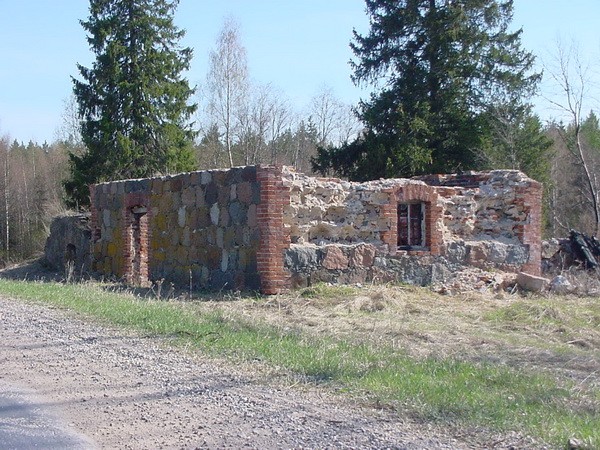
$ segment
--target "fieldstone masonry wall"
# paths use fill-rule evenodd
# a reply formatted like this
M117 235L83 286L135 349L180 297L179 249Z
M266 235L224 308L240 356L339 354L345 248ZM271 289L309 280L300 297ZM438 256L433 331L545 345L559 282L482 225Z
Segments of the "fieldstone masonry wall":
M283 167L258 166L187 173L172 176L104 183L91 186L91 227L92 269L106 276L116 276L130 283L141 285L162 280L184 287L219 289L258 289L267 294L275 294L291 287L305 286L317 280L343 283L393 281L427 284L445 280L466 266L539 274L541 254L541 185L517 171L474 172L457 175L439 175L408 179L392 179L355 183L332 178L313 178ZM420 237L419 245L399 245L407 231L406 207L401 205L413 205L411 210L420 211L410 222Z
M92 197L92 213L94 269L105 275L114 275L134 284L145 284L152 280L164 280L185 287L220 289L257 289L261 287L257 264L257 256L260 245L260 228L257 212L262 197L255 166L235 169L185 173L180 175L140 180L130 180L99 184L91 187Z
M472 172L458 175L439 175L407 179L392 179L355 183L334 179L319 179L284 170L284 183L290 191L290 203L284 210L284 223L289 230L292 243L286 254L286 269L290 272L292 286L303 286L315 281L361 282L398 280L419 284L427 284L442 281L466 266L517 272L522 270L534 274L540 272L541 212L541 185L519 171ZM424 205L423 227L426 245L398 248L398 204L420 203Z
M91 233L90 226L90 217L87 215L79 214L77 215L67 215L55 217L50 226L50 234L45 245L45 261L51 266L61 271L73 270L76 275L89 272L92 258L90 250Z

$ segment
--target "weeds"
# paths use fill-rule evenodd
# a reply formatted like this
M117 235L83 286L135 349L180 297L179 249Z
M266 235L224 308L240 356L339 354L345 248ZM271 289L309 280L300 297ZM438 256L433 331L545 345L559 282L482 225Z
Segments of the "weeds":
M468 314L461 311L462 303L433 296L425 291L394 288L366 291L345 287L317 286L304 291L297 297L277 298L277 316L294 318L296 302L302 298L315 304L321 297L327 306L319 305L323 320L331 326L316 333L307 332L301 322L267 322L249 314L254 310L269 313L264 307L268 302L254 298L248 301L236 295L228 302L166 302L140 298L129 294L109 292L96 284L29 283L0 280L0 291L11 296L46 302L144 332L173 338L180 343L217 357L227 357L235 361L260 362L271 368L283 369L296 380L339 388L377 404L392 406L419 419L454 426L471 426L524 432L556 447L564 446L569 438L577 438L590 448L600 447L600 392L585 379L576 385L543 372L513 368L502 363L483 362L433 353L425 357L413 357L399 345L392 345L389 339L360 339L360 319L379 334L383 319L388 316L389 326L404 326L407 333L407 323L393 324L389 319L397 311L404 320L434 320L438 314L448 322L441 328L445 334L449 329L472 326L459 323L458 317L481 317L481 325L488 323L501 328L508 324L540 331L584 323L594 324L598 318L588 311L597 311L591 302L581 311L567 301L561 304L545 299L536 303L523 299L494 306L477 299L470 299L464 304ZM347 308L345 313L353 325L353 332L346 335L335 333L333 322L342 318L339 306L363 297L363 307ZM488 311L478 315L472 312L475 307ZM241 315L240 304L246 304L245 317ZM305 302L303 312L314 306ZM410 313L417 307L422 313Z

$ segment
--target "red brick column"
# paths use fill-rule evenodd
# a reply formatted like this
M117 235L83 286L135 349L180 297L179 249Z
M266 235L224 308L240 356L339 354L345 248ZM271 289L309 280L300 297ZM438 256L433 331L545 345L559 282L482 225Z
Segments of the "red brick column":
M150 210L149 205L149 194L142 192L125 194L124 203L122 213L123 261L123 272L121 275L127 283L144 286L149 284L149 270L150 248L149 244L150 240L149 219ZM138 270L134 267L132 256L132 249L135 244L134 240L133 231L134 223L136 219L134 210L136 207L145 208L146 212L140 216L139 231L139 265Z
M260 234L260 240L257 252L257 270L260 277L260 288L262 293L268 295L278 294L290 288L290 277L284 268L284 252L290 245L289 233L284 230L283 210L290 202L289 190L283 186L282 168L274 166L257 166L257 180L260 186L260 203L257 207L257 224Z
M398 206L397 193L397 189L389 189L382 191L390 194L390 202L382 206L381 212L381 216L386 219L389 224L389 230L382 230L380 233L382 242L388 246L388 254L392 256L396 255L397 251L398 232L397 227L397 212Z
M92 233L92 244L100 239L101 235L100 236L101 231L100 224L98 220L98 211L95 202L96 197L95 192L98 186L94 184L89 184L90 198L90 225Z
M97 205L96 204L96 190L99 188L94 184L89 184L90 198L90 224L92 236L91 235L90 250L92 257L91 264L92 270L96 271L99 270L100 263L99 262L102 257L100 248L96 243L101 239L101 226L99 221Z
M516 233L520 241L529 248L529 259L527 263L522 266L521 270L530 274L539 276L541 272L542 208L542 184L532 180L529 186L525 187L515 187L516 194L515 203L522 208L527 215L526 222L522 225L518 225L516 229Z

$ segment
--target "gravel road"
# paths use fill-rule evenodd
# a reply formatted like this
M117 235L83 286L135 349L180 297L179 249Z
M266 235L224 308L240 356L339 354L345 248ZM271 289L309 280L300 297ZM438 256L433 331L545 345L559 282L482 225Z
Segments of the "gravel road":
M146 337L84 321L67 312L0 297L0 382L35 394L38 408L51 410L75 433L85 436L90 441L73 447L138 449L151 448L341 448L373 448L442 449L469 448L465 444L430 428L402 420L391 412L362 408L317 389L291 388L269 385L241 368L169 348L158 338Z

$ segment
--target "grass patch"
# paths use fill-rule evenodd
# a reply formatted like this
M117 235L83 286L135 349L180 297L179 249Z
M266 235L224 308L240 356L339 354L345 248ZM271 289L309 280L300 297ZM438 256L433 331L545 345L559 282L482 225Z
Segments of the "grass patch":
M321 299L338 299L355 293L357 289L344 285L329 285L322 283L320 283L310 287L300 290L300 297L304 298Z
M192 302L161 302L108 291L95 284L71 285L0 280L0 292L6 295L49 303L146 333L174 337L211 355L226 356L235 360L260 361L272 367L282 368L304 380L331 385L356 394L365 394L373 403L389 405L423 420L460 426L471 425L503 431L514 430L522 432L554 446L564 446L569 438L576 437L592 448L600 447L600 409L597 402L582 409L578 391L543 374L530 374L501 365L476 363L448 358L416 358L383 343L359 342L328 335L315 336L301 331L249 320L230 312L225 314L217 303L211 312ZM563 317L558 313L544 313L549 308L534 310L516 302L491 313L487 320L522 322L530 325L533 319L556 326L556 317ZM321 291L328 299L337 299L351 292L318 287L302 297L317 299ZM592 393L598 399L598 390Z

